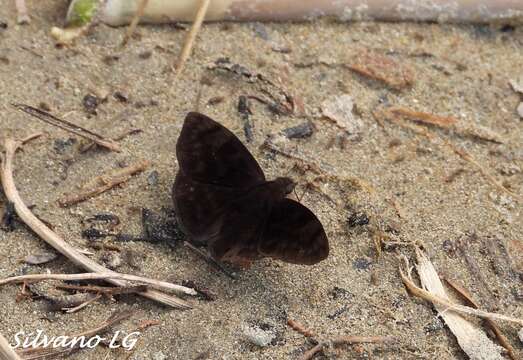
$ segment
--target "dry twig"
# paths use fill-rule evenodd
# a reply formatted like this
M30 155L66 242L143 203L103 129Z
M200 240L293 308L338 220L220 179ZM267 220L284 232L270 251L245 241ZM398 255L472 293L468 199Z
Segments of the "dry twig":
M211 0L201 0L201 3L196 14L195 19L191 28L187 36L181 53L178 60L175 68L176 72L175 76L178 78L182 72L185 64L191 53L192 48L195 40L197 36L207 12Z
M193 289L163 281L143 277L134 275L118 273L107 270L106 272L71 274L37 274L16 276L0 280L0 286L10 283L29 282L33 282L45 280L60 280L64 281L79 280L121 280L138 282L150 285L152 287L164 291L171 291L179 294L188 295L197 295L197 292Z
M287 321L287 325L291 327L292 329L305 336L306 337L312 337L315 335L314 334L311 330L307 328L302 324L296 321L289 318Z
M111 296L125 294L130 294L142 292L147 290L147 285L140 285L121 287L109 287L89 285L84 286L74 285L69 285L65 284L63 285L57 285L55 288L63 290L74 290L84 292L91 292L108 296Z
M123 39L121 45L122 47L126 45L127 43L131 38L134 33L135 29L144 13L146 7L149 1L150 0L141 0L131 22Z
M459 313L473 315L481 318L511 322L521 325L523 325L523 319L520 319L500 314L488 312L454 303L447 299L443 298L417 286L413 281L410 276L405 274L400 267L400 275L405 285L412 294L422 298L448 310ZM420 249L417 253L421 254Z
M76 204L83 201L100 194L116 186L129 180L131 175L144 171L151 163L145 159L144 161L138 162L119 170L96 177L84 185L79 193L66 196L58 201L61 206L65 207Z
M79 252L67 243L57 234L36 217L25 204L21 198L15 185L13 177L13 161L16 150L25 142L41 134L32 135L21 141L17 141L9 138L5 140L4 145L5 153L2 158L0 177L6 198L14 204L16 212L22 221L47 243L78 266L91 271L106 274L118 274L107 269ZM170 295L154 290L148 290L139 294L141 295L169 306L185 309L192 307L188 303L174 296ZM108 279L108 281L118 286L125 286L128 284L124 281L115 279Z
M315 355L323 350L325 346L329 346L331 344L334 346L347 345L345 344L368 343L393 343L397 341L394 337L383 337L373 336L369 337L361 336L341 336L327 341L321 342L303 354L298 360L308 360L312 359Z
M25 104L13 104L13 106L22 111L49 124L57 127L74 134L92 141L99 145L112 151L119 152L121 151L119 144L98 134L62 119L60 119L49 113Z

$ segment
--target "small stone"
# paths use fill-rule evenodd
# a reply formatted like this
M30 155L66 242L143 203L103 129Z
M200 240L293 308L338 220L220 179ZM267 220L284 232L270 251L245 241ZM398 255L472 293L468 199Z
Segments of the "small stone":
M355 212L348 218L347 223L348 227L351 228L358 226L361 226L369 224L369 218L364 212L358 211L356 212Z
M120 254L116 252L110 252L109 251L102 253L102 254L100 259L109 269L114 270L121 266L122 264L122 260Z
M290 139L297 138L305 138L309 137L313 134L314 130L313 126L312 126L311 122L307 121L303 123L293 127L287 128L282 131L283 135Z
M268 41L270 37L266 27L263 23L257 22L256 22L252 24L252 28L253 28L255 34L264 40Z
M158 352L153 355L153 360L166 360L167 358L167 356L161 351Z
M154 170L148 175L147 180L148 184L151 186L155 186L158 184L159 180L159 175L158 171Z
M518 166L516 164L510 163L505 163L500 166L499 171L502 175L511 176L522 172L522 169Z
M48 103L41 101L43 102L40 102L38 107L42 110L47 112L51 112L52 111L51 107Z
M77 140L73 138L70 138L66 139L57 139L54 141L54 145L53 147L56 152L60 154L64 154L69 148L77 142Z
M523 102L520 102L520 103L517 108L517 111L520 117L523 119Z
M138 55L140 59L145 59L143 60L151 58L152 54L152 51L148 50L150 51L144 51L142 52Z
M33 265L38 265L42 264L47 263L57 258L57 254L56 253L44 252L40 252L42 253L32 254L29 255L23 260L27 263Z
M368 259L364 258L359 258L355 260L353 264L353 267L359 270L368 270L369 266L370 268L371 263Z
M96 115L97 113L97 108L100 103L100 99L96 96L91 94L86 94L88 95L85 95L82 101L82 103L86 112L92 115Z
M127 103L129 100L128 96L119 91L116 91L113 95L114 98L118 101L122 103Z
M523 329L522 327L518 333L519 338L522 344L523 342Z
M242 328L242 333L246 340L255 345L261 347L265 347L271 344L271 342L277 337L271 329L261 329L260 327L248 325L244 325Z
M511 79L509 82L514 91L519 93L523 94L523 75L516 79Z

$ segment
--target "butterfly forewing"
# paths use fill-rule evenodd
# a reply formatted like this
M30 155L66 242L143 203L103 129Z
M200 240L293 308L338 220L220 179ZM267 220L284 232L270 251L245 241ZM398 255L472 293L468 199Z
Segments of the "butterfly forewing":
M233 187L247 188L265 181L263 172L256 161L247 149L233 133L218 123L203 114L191 112L186 117L176 148L177 157L181 171L193 180L203 183Z
M175 211L180 226L184 233L190 237L193 242L202 243L207 243L209 238L214 237L220 224L220 220L230 203L243 193L241 189L214 185L199 182L193 180L180 170L176 177L173 189L173 196Z

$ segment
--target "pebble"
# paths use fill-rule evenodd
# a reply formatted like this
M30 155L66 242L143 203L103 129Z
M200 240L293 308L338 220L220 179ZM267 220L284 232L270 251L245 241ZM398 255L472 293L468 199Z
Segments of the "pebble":
M257 346L261 347L265 347L271 344L271 343L275 338L276 336L273 331L269 330L264 330L256 326L244 325L242 328L242 333L245 339L249 342Z

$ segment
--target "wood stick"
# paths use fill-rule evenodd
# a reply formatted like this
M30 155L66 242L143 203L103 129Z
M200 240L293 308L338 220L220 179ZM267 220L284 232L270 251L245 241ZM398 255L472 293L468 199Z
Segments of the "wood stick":
M171 291L179 294L196 296L198 294L194 289L158 280L143 277L129 274L118 273L108 270L105 272L70 274L37 274L16 276L0 280L0 286L10 283L31 282L46 280L60 280L64 281L79 280L122 280L138 282L147 284L154 288L165 291Z
M194 21L190 30L187 36L181 53L178 60L175 68L176 72L175 77L178 78L182 72L185 64L191 53L193 46L195 40L197 36L207 12L210 4L210 0L201 0L201 2L195 17Z
M2 158L2 162L0 172L0 177L6 198L14 204L17 213L21 220L48 244L70 260L76 265L89 271L107 274L118 274L113 272L82 254L63 240L60 236L53 231L35 216L25 204L21 198L15 185L13 177L13 164L15 152L23 142L8 138L4 143L5 153ZM176 308L187 309L192 307L188 303L174 296L170 295L151 289L139 294L150 299ZM127 286L128 284L124 281L116 279L108 279L106 280L117 286ZM30 137L25 139L32 139Z
M150 0L140 0L138 7L130 24L124 37L121 45L122 47L126 45L127 43L131 38L140 20L144 13L146 7L149 1Z
M0 360L21 360L20 356L12 349L9 343L1 333L0 336Z
M118 143L110 139L107 139L96 133L62 119L60 119L49 113L25 104L11 104L16 108L42 121L74 134L92 141L101 146L116 152L121 152L121 149Z
M448 310L460 313L472 315L482 318L495 320L499 320L516 323L516 324L523 325L523 319L520 319L496 313L492 313L453 303L451 301L435 295L428 291L419 287L405 274L400 267L400 275L404 283L410 292L414 295L422 298L433 303L446 308Z
M66 196L58 201L61 207L65 207L73 205L100 194L116 186L129 180L131 175L144 171L150 165L149 161L145 160L133 164L125 168L117 170L111 174L107 174L96 177L84 185L79 193Z
M64 285L57 285L56 288L62 290L73 290L85 292L89 292L98 293L110 296L124 294L129 294L142 292L147 290L146 285L139 285L124 287L109 287L89 285L84 286L74 285L70 285L66 284Z
M363 343L393 343L397 341L397 339L392 337L386 337L372 336L368 337L364 336L341 336L329 341L325 341L318 344L314 347L303 354L298 360L309 360L313 358L316 354L322 351L324 347L332 343L332 345L337 346L348 344Z
M314 332L307 328L302 324L296 321L289 318L287 321L287 325L293 329L294 330L306 337L313 337L315 336Z
M100 299L102 296L100 293L92 298L82 303L77 306L70 308L61 308L67 313L73 313L78 311L92 303Z

